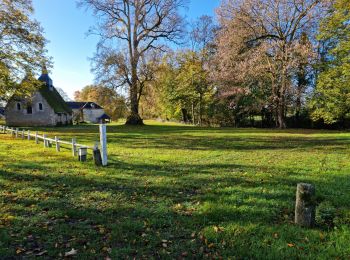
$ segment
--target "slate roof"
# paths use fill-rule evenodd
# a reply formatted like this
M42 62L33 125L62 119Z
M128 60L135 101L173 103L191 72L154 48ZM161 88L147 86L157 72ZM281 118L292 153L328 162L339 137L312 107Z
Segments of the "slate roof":
M112 118L106 114L104 114L97 119L101 120L105 119L109 120Z
M66 102L67 105L72 109L103 109L102 107L97 104L93 102Z

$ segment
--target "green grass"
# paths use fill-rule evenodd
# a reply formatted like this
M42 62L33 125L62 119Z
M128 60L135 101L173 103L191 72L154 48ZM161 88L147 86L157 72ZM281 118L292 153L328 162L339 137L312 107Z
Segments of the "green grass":
M76 257L80 259L102 259L107 256L113 259L136 258L245 258L275 259L290 258L349 259L350 255L350 133L345 132L304 130L220 129L198 128L173 124L158 124L150 121L148 126L138 128L115 125L108 126L109 166L104 168L95 167L90 159L86 164L77 162L68 149L56 154L54 148L44 149L42 144L36 146L33 141L14 139L9 135L0 135L0 258L22 257L33 258L38 254L48 258L61 258L73 248L77 251ZM336 208L332 225L320 224L314 229L303 229L293 225L293 215L296 185L300 182L307 182L315 184L319 201ZM78 142L91 145L98 137L98 126L87 126L39 129L67 139L77 136Z

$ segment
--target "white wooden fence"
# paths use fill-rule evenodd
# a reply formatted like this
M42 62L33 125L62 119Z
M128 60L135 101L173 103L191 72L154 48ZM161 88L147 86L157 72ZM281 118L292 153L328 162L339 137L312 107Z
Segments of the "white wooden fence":
M9 127L0 125L0 133L4 134L8 133L17 138L20 138L28 140L34 140L36 144L39 144L41 140L45 148L53 147L51 146L55 144L56 151L59 152L62 145L67 145L72 150L72 154L74 157L78 154L78 159L83 162L86 161L87 157L88 150L92 150L92 154L94 159L95 164L99 166L107 166L108 161L107 151L106 125L102 124L99 129L100 129L100 141L101 151L99 148L99 144L97 141L94 146L89 146L77 143L76 138L72 138L70 142L61 140L57 135L53 138L49 138L46 134L39 135L38 130L32 133L30 130L26 130L22 129Z

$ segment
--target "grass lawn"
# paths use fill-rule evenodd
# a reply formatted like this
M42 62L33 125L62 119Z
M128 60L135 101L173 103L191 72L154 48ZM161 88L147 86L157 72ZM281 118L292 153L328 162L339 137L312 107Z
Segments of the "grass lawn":
M115 125L108 126L109 157L110 163L108 167L96 168L90 159L86 164L77 162L68 149L56 154L55 148L45 149L31 141L14 139L9 135L0 135L0 258L33 258L37 255L47 258L61 258L68 252L78 259L171 258L249 258L278 259L289 258L350 259L350 133L344 132L304 130L224 129L212 129L148 122L148 126L138 128ZM293 225L294 205L296 186L300 182L309 182L315 184L319 202L324 210L315 229L303 229ZM40 129L67 139L77 136L78 143L93 144L98 137L98 126L74 126L76 127Z

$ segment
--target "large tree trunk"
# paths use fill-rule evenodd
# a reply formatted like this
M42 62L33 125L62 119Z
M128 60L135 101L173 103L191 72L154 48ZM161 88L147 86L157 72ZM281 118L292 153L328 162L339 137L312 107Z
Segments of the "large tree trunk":
M130 114L127 118L126 123L126 125L143 125L143 121L139 114L139 108L138 89L137 72L136 68L132 68L132 77L130 89Z

